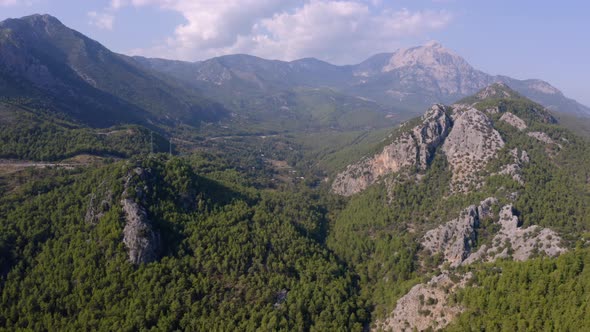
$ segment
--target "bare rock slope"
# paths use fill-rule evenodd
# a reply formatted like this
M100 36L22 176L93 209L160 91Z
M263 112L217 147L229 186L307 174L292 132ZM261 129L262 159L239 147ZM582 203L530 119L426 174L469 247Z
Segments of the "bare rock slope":
M424 331L430 328L434 330L445 327L459 314L463 311L462 307L450 303L448 295L464 287L472 277L471 273L466 274L454 281L450 274L445 273L434 277L428 282L424 284L419 284L415 286L397 302L395 309L389 317L383 321L377 323L378 330L393 331Z
M427 232L422 239L422 247L430 255L440 255L445 263L451 268L474 263L478 261L488 262L503 258L510 258L520 261L525 260L536 254L543 254L556 257L567 250L561 246L561 238L557 233L549 229L535 226L525 228L519 227L519 218L515 215L511 204L505 205L496 218L492 210L499 203L496 198L490 197L481 202L478 206L472 205L461 212L459 217ZM444 271L426 283L416 285L408 293L398 300L395 308L387 318L375 324L378 329L389 331L423 331L429 329L435 330L444 328L457 316L462 312L463 308L449 302L451 295L465 286L472 277L471 273L456 275L449 271ZM473 252L478 239L480 224L484 218L492 218L500 227L489 244L483 244L477 251Z
M142 204L136 202L136 198L141 201L144 188L136 187L134 179L145 177L145 171L141 168L135 168L127 177L125 184L125 189L122 196L121 203L125 218L125 226L123 232L124 236L123 241L127 249L130 262L134 264L148 263L157 260L160 244L160 234L153 229L152 223L148 217L146 209ZM134 195L130 194L133 190Z
M478 174L483 171L488 163L504 145L504 141L500 135L494 128L488 116L475 108L460 108L448 109L441 105L434 105L422 118L422 122L410 130L402 132L392 143L384 147L382 151L374 156L365 158L358 163L350 165L342 172L337 175L332 186L333 192L345 196L349 196L362 191L385 175L396 173L405 169L423 171L427 168L437 149L442 149L448 161L452 171L452 180L451 187L454 192L467 192L471 186L478 187L480 179Z
M366 158L358 163L350 165L342 173L338 174L332 186L332 190L336 193L345 196L349 196L362 191L378 180L381 176L397 172L405 168L416 168L424 171L433 155L434 151L444 140L448 133L451 126L451 120L442 105L433 105L430 109L422 118L422 122L407 132L402 133L394 142L384 147L382 151L372 157Z
M473 108L463 110L456 110L453 114L455 119L453 127L442 148L446 156L452 171L452 181L451 186L453 191L462 192L467 191L470 185L479 185L479 179L478 173L483 171L489 161L496 156L497 152L504 146L504 142L498 131L495 130L489 118L484 113Z
M429 254L441 254L445 262L449 262L451 267L459 266L469 255L476 244L477 238L477 230L480 225L480 220L492 215L491 207L497 203L496 198L489 198L481 202L479 206L472 205L462 211L459 217L427 232L423 237L422 246Z

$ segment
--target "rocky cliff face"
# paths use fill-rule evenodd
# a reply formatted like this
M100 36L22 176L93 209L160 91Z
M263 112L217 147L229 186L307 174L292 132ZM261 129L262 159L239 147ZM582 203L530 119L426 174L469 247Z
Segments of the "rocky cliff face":
M462 276L457 277L448 273L444 273L436 276L426 283L416 285L405 295L398 301L394 310L388 318L381 322L377 322L377 326L378 330L391 331L424 331L430 328L434 330L443 328L449 324L455 317L463 311L462 307L449 303L449 294L455 293L459 289L464 288L467 282L472 278L472 274L468 273Z
M567 250L561 246L561 237L554 231L546 228L542 228L536 225L525 228L519 227L519 219L514 213L512 205L508 204L501 209L498 222L501 226L500 230L494 237L491 244L485 244L476 252L470 255L468 259L464 261L464 264L469 264L476 261L494 261L501 258L511 258L518 261L522 261L526 260L535 254L544 254L551 257L557 256Z
M422 171L426 170L437 149L441 148L447 159L452 171L452 181L451 185L453 192L466 192L471 186L479 186L479 173L484 170L488 163L504 145L503 139L493 126L487 115L477 109L457 107L451 110L441 105L434 105L422 118L422 123L408 131L403 132L394 142L388 145L379 153L358 163L349 165L346 170L336 176L332 186L333 192L344 196L348 196L358 193L377 181L380 177L406 169Z
M345 196L350 196L363 190L375 182L383 175L394 173L406 168L411 169L425 170L433 156L435 150L443 141L447 135L451 126L451 120L442 105L435 105L421 118L422 122L407 132L402 133L394 142L386 146L381 152L370 158L366 158L357 164L349 165L345 171L337 175L331 188L335 193Z
M148 217L146 209L143 205L136 202L135 200L142 201L145 189L135 185L137 178L141 179L145 178L146 174L144 170L140 168L135 168L127 177L125 184L125 189L120 202L124 213L125 221L125 226L123 232L124 236L123 241L127 249L130 263L139 264L151 262L157 259L159 254L160 240L160 236L158 232L153 229L153 225Z
M490 120L484 113L473 108L466 109L455 109L453 116L455 119L453 128L442 147L452 171L452 179L451 186L453 192L466 192L472 184L478 187L480 179L478 173L484 170L490 160L495 157L498 151L504 146L504 142L498 131L495 130Z
M512 258L516 260L525 260L534 254L544 254L550 256L556 256L566 251L561 245L561 237L552 230L533 226L526 228L520 227L518 218L514 213L511 204L505 205L500 212L496 223L500 226L500 230L495 234L490 244L483 244L476 252L472 252L477 241L481 221L485 218L494 218L492 207L498 205L498 199L491 197L481 202L479 206L472 205L461 212L459 217L427 232L422 239L421 245L426 252L431 255L441 255L444 263L449 263L451 268L461 265L470 264L476 261L493 261L499 258Z
M497 199L491 197L481 202L479 206L473 205L463 210L458 218L427 232L424 236L422 242L422 246L427 253L432 255L437 254L442 255L443 261L450 263L450 267L458 267L467 258L476 244L477 238L477 230L480 226L481 219L492 216L491 207L497 203Z
M538 253L553 257L567 251L561 245L561 239L557 233L549 229L536 226L522 228L511 204L505 205L496 217L492 211L493 207L498 205L498 199L491 197L483 201L477 206L473 205L462 211L459 217L427 232L422 239L421 245L428 255L442 255L443 265L447 263L450 268L471 264L478 261L489 262L504 258L523 261ZM423 331L430 328L434 330L444 328L464 309L449 302L450 297L458 290L464 287L472 277L471 273L455 274L450 270L433 277L428 282L416 285L398 301L394 310L385 320L376 322L377 327L382 330L399 331ZM486 218L492 218L500 227L489 244L483 244L477 251L472 252L478 239L480 224Z
M525 122L517 116L509 112L505 112L507 113L504 113L500 119L500 120L505 122L511 125L521 131L527 128L527 126Z
M526 184L522 175L522 169L530 160L527 152L521 149L519 154L519 148L515 148L509 151L513 159L513 162L507 165L503 165L501 169L497 174L502 175L506 175L510 176L513 180L517 182L521 185Z

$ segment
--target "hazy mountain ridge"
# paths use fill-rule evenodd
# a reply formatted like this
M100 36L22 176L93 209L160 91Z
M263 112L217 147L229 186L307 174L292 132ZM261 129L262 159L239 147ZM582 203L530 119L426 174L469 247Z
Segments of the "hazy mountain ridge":
M15 96L34 97L45 100L57 110L67 113L76 119L94 126L106 126L121 123L135 123L146 124L151 122L166 123L185 122L195 124L202 120L213 120L223 116L224 110L213 102L199 95L196 91L186 89L179 85L170 81L166 81L146 70L130 58L111 52L99 43L65 26L57 19L48 15L34 15L16 19L10 19L0 22L0 69L5 83L0 91L6 96Z
M369 98L387 106L393 106L404 112L416 113L434 102L449 103L466 96L470 95L495 82L506 83L522 94L554 110L582 115L590 115L590 108L565 97L559 90L544 81L535 79L519 80L504 76L492 76L474 68L464 59L435 41L425 45L396 51L397 52L377 54L356 65L337 66L312 58L297 60L289 62L271 60L245 55L230 55L193 63L143 58L139 58L141 62L155 69L195 84L211 83L221 87L226 85L235 87L236 81L264 90L291 88L295 86L328 86L348 94Z

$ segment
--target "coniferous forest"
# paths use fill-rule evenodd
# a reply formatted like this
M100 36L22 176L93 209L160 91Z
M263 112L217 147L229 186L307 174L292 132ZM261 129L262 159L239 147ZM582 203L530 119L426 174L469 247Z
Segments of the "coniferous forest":
M437 65L463 68L469 64L440 45L431 43L404 51L419 64L405 72L367 69L373 62L400 56L384 54L357 66L337 66L310 59L281 63L238 54L196 63L124 56L113 52L47 14L0 21L0 331L590 331L590 144L582 105L557 93L545 94L518 80L471 70L464 77L483 77L470 93L431 96L424 75L433 56ZM389 100L392 89L413 89L404 103ZM362 68L366 86L347 85ZM379 92L383 85L391 92Z

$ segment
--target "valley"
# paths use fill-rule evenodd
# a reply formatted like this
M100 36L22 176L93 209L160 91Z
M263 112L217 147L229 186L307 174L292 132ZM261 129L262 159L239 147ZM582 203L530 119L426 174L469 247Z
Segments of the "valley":
M590 109L565 95L545 81L486 74L437 42L374 56L357 65L340 66L310 58L292 61L269 60L247 55L231 55L195 62L118 55L47 14L0 21L0 330L318 331L582 331L590 326L590 150L587 125Z

